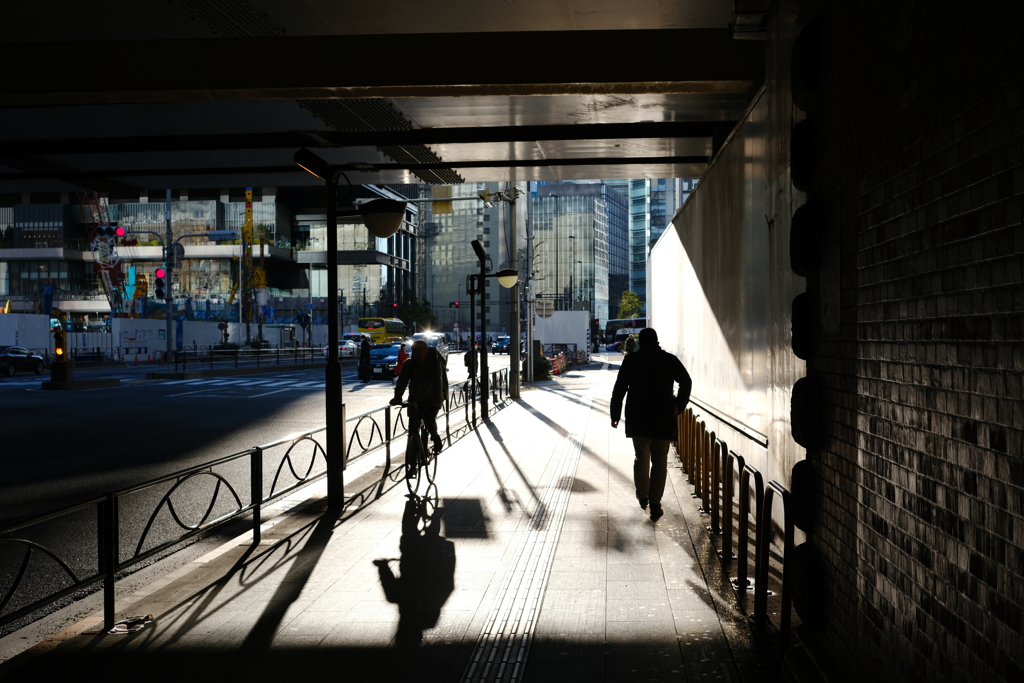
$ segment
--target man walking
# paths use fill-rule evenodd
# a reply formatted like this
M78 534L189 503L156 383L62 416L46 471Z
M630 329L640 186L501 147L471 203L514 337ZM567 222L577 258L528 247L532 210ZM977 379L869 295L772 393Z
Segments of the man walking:
M611 405L611 426L617 428L622 412L623 399L626 398L626 436L632 439L634 448L634 480L637 498L643 510L650 504L650 518L656 522L663 514L661 503L667 476L667 456L670 443L677 438L677 415L684 410L689 400L692 381L680 360L660 348L656 331L649 327L639 332L639 349L625 356L621 364L613 390ZM679 384L679 392L674 394L674 384Z
M477 373L477 351L476 347L477 345L475 341L471 341L469 349L464 356L464 362L467 369L468 377L471 378L475 378Z
M360 347L360 354L357 369L359 379L364 383L369 383L371 374L371 347L368 337L363 336Z

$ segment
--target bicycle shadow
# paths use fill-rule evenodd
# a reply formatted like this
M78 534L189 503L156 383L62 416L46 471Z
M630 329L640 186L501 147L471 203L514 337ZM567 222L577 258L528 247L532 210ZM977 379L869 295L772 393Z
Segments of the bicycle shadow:
M455 544L440 535L442 510L438 508L436 488L431 487L425 497L408 494L402 521L402 533L400 541L401 558L385 558L374 560L386 599L398 607L400 617L395 639L395 647L399 650L410 650L422 646L424 631L434 628L438 622L441 610L454 590L455 556ZM390 565L398 560L400 575L396 577Z

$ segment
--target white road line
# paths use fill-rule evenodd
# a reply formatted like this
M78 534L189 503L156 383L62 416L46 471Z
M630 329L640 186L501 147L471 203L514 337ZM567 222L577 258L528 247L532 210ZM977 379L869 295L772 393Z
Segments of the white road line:
M265 396L289 390L287 389L279 389L277 390L263 393L249 396L247 398L251 399L254 398Z

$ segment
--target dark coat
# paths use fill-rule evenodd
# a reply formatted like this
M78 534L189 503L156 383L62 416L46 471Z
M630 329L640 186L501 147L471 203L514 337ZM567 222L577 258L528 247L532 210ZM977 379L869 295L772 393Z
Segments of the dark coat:
M611 402L611 418L615 423L620 419L624 397L626 399L625 416L625 430L627 438L636 436L668 440L677 439L677 422L673 408L683 411L688 403L692 384L691 379L683 365L674 355L655 346L640 349L623 358L614 387ZM678 382L679 392L674 395L674 387Z
M401 399L407 386L409 386L409 401L417 402L447 398L448 382L446 372L445 362L435 348L428 348L422 360L418 362L415 357L411 357L406 361L398 378L394 398Z

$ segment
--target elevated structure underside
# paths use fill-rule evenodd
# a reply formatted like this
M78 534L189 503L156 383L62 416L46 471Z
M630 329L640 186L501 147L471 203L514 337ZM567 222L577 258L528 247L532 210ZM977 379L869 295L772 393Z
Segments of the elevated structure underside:
M215 7L185 0L104 0L85 13L74 3L58 0L19 5L0 41L3 63L14 65L0 89L0 192L93 190L130 192L132 188L282 186L316 184L291 161L297 147L308 147L344 170L352 184L448 183L489 180L642 177L689 177L700 175L714 149L741 116L763 76L763 42L736 39L732 1L550 3L544 0L481 3L457 0L282 3L248 0Z

